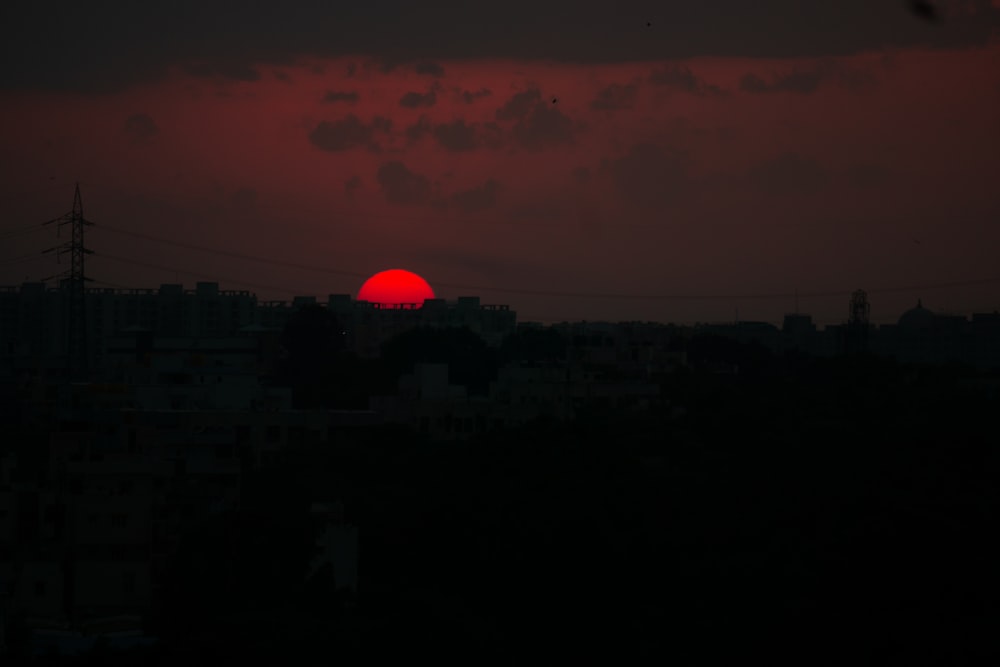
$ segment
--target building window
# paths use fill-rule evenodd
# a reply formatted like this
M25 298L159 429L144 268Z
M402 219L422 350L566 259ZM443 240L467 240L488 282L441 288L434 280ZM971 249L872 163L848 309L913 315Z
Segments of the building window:
M34 593L36 597L44 597L46 594L46 585L44 581L38 580L34 582Z
M111 520L112 526L116 528L122 528L126 527L128 522L128 518L126 514L122 513L116 513L111 515Z

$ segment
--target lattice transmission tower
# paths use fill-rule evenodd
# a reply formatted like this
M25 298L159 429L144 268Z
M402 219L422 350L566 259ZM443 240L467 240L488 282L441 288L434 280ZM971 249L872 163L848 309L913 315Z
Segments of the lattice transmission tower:
M84 246L84 229L95 224L84 218L81 193L77 182L72 210L61 217L48 221L45 225L56 224L58 236L64 226L71 226L71 237L69 241L49 249L43 252L57 252L57 261L65 254L70 254L70 265L67 270L45 279L61 278L61 288L67 295L67 340L66 345L68 380L73 381L84 381L89 380L85 283L93 280L85 276L85 256L94 252Z

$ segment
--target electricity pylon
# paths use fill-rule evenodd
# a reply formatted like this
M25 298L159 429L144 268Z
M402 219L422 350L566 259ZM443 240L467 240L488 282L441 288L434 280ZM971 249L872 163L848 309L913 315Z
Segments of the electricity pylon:
M67 253L70 255L70 266L68 270L50 277L58 277L63 279L61 288L67 291L67 368L69 381L85 381L89 379L87 337L86 304L85 283L93 280L85 276L85 256L94 252L84 246L84 229L94 224L84 218L80 188L77 182L72 211L60 217L49 221L44 225L57 224L57 231L68 224L71 228L71 237L69 241L49 249L44 252L56 252L58 258Z

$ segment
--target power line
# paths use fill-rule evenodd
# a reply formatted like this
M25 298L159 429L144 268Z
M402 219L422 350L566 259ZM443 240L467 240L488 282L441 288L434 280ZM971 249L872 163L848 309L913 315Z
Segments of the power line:
M215 274L209 274L148 262L102 253L100 257L127 264L214 280L257 289L268 290L295 296L306 294L309 290L292 290L285 287L242 280ZM522 317L526 321L570 321L574 319L566 316L560 317L547 316L541 317L533 317L526 314ZM842 324L842 320L824 319L818 319L813 321L819 325ZM124 289L132 289L130 286L98 280L93 282ZM872 321L885 322L893 322L898 318L891 316L872 317ZM971 281L965 281L961 283L947 283L943 285L964 285ZM889 291L916 288L888 288ZM581 321L591 319L586 317L576 317ZM979 312L973 307L972 311ZM987 282L996 282L992 280Z
M365 279L370 276L364 273L340 270L323 267L279 260L218 249L206 246L177 241L133 231L125 230L111 225L103 224L101 229L116 233L183 248L206 252L243 260L260 262L276 266L305 270Z
M461 284L435 281L436 285L450 288L524 295L544 296L566 298L603 298L626 299L677 300L714 300L788 298L790 294L738 295L709 295L705 296L687 295L648 295L621 293L594 293L527 289ZM273 265L334 275L366 279L370 274L286 261L234 252L191 243L176 241L152 235L122 229L105 223L101 228L116 233L174 246L211 253L223 256ZM803 295L812 297L829 296L840 296L850 292L816 293Z
M95 279L91 282L98 285L104 285L110 287L121 289L129 290L134 288L133 286L123 285L123 284L106 281L102 280Z
M558 291L462 284L435 281L436 285L449 288L522 295L567 298L600 298L615 299L704 301L713 300L756 300L810 298L832 298L849 296L852 290L839 290L816 292L719 294L702 295L688 294L649 294ZM368 278L369 274L270 258L223 250L202 245L172 240L157 236L123 229L105 224L102 229L154 242L255 262L320 273L364 279ZM941 289L1000 283L1000 278L984 278L982 279L879 288L867 290L870 294L908 292L924 290Z
M228 283L289 294L294 296L305 295L305 291L288 289L272 285L268 285L221 276L217 274L211 275L195 271L186 270L143 261L130 259L101 252L100 257L123 263L174 273L178 273L217 281L221 280Z
M44 227L37 225L21 228L14 228L7 230L0 231L0 240L6 240L28 235L42 231L44 231Z
M271 203L254 201L253 208L279 210L283 212L290 210L303 212L320 219L327 219L334 216L349 217L356 219L380 219L427 223L451 222L469 227L483 224L504 227L516 226L521 223L515 220L479 216L473 217L432 212L424 214L409 214L397 212L377 212L362 210L358 208L331 208L322 210L305 206L292 202ZM186 201L187 205L204 204L215 206L224 205L226 201L204 196L187 196ZM132 195L125 188L90 181L80 183L84 185L94 186ZM551 229L569 226L574 226L572 222L560 224L545 224L534 220L529 223L534 227L545 227ZM631 228L655 227L656 223L629 224Z
M561 291L475 285L435 281L435 285L456 289L517 295L563 298L699 301L727 301L809 298L836 298L850 296L850 290L840 290L806 293L755 293L733 294L652 294ZM363 279L369 278L369 274L357 271L344 270L289 261L224 250L124 229L103 223L101 228L115 233L182 248L210 253L231 258L317 273ZM973 280L868 289L869 293L875 294L951 288L1000 283L1000 278L985 278ZM370 217L389 217L426 220L435 216L414 216L352 212ZM330 211L322 215L332 215L338 212ZM239 284L250 285L245 280ZM278 291L292 293L282 289Z
M36 252L14 257L0 259L0 263L11 265L21 263L32 260L37 260L42 258L42 252Z
M924 290L945 289L957 287L967 287L980 285L1000 283L1000 278L984 278L971 280L915 285L900 287L882 288L867 290L870 293L883 293L906 292Z

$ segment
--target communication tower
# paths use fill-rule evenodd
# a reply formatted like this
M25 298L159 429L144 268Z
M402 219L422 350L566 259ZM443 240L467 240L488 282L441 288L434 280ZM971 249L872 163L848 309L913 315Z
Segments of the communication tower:
M858 289L852 294L849 309L849 316L847 330L847 353L857 353L864 352L867 348L869 329L870 304L865 291Z

